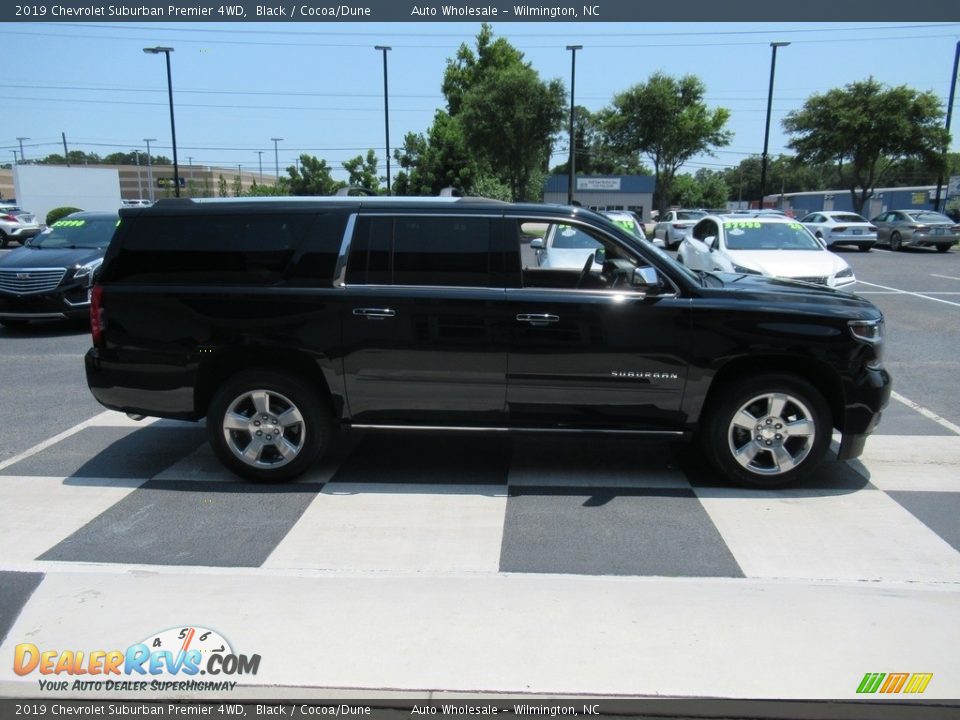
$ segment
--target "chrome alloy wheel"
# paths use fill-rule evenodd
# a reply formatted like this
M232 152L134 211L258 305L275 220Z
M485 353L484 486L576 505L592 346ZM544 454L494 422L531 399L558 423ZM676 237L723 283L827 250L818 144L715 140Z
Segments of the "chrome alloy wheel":
M238 396L229 406L223 417L222 430L227 446L236 457L251 467L272 469L284 466L293 461L303 449L306 437L304 418L294 403L282 394L270 390L256 389Z
M761 394L744 403L733 416L728 428L729 448L735 460L747 470L758 475L773 476L784 474L801 464L814 446L817 431L815 419L809 408L797 398L785 393Z

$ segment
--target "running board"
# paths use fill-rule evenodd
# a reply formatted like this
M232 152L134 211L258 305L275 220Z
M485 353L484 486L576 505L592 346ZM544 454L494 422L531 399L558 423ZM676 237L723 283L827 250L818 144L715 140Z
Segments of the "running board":
M688 433L681 431L639 430L604 429L590 428L546 428L502 427L446 426L373 424L346 424L343 426L355 429L388 430L473 432L487 433L492 432L515 433L565 433L588 434L635 435L662 437L686 437Z

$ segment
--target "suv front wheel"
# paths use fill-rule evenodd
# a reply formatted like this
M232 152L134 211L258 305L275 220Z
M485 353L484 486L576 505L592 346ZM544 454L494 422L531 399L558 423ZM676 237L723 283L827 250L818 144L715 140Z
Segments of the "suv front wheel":
M764 375L738 381L723 392L713 404L706 421L703 437L705 451L712 463L725 475L744 485L762 488L781 487L795 482L807 475L822 461L830 442L832 427L830 411L821 393L805 381L785 375Z
M208 409L207 428L209 441L218 458L237 475L255 481L279 481L291 479L303 473L330 445L332 434L331 412L320 395L301 378L266 370L248 370L233 376L217 391Z

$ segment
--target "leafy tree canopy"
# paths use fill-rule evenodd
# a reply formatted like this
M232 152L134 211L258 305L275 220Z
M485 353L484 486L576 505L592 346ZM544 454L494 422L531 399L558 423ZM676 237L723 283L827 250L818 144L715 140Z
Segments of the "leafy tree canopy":
M948 136L942 125L943 111L938 98L931 92L920 92L904 85L890 88L871 78L809 97L801 109L788 113L782 125L792 137L788 146L795 151L799 162L819 164L833 163L842 185L849 190L854 207L859 213L896 161L916 158L929 167L939 168Z
M380 188L380 179L377 173L378 159L373 149L369 149L365 158L361 155L343 162L343 167L349 174L348 186L361 187L377 192Z
M339 188L344 187L345 183L333 180L331 173L331 169L324 160L308 154L300 154L300 167L290 166L286 169L289 175L288 187L290 195L301 196L326 196L333 195Z
M603 111L603 125L608 144L616 150L626 155L646 155L653 164L657 187L655 203L662 213L671 194L673 178L680 166L697 154L711 154L713 148L729 144L732 134L725 128L730 112L724 108L708 109L704 101L705 85L696 77L688 74L678 79L657 71L647 81L614 96L611 107Z

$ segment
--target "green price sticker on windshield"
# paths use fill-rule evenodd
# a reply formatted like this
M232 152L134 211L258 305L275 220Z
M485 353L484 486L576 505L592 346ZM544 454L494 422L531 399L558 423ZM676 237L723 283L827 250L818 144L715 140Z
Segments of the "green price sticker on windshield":
M723 223L725 229L758 229L761 227L761 223L756 221L727 221Z
M61 220L54 223L52 227L56 228L71 227L80 227L86 224L86 220Z

